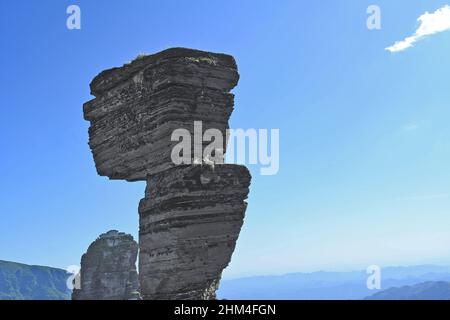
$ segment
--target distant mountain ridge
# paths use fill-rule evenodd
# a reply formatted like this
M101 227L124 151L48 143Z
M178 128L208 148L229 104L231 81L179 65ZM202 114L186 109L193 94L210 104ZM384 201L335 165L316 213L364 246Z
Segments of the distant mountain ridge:
M366 300L450 300L450 282L438 281L431 281L409 286L405 286L397 288L392 288L378 292L366 298Z
M67 287L66 282L69 276L65 270L50 267L29 265L18 263L0 260L0 300L65 300L70 299L71 292Z
M450 299L450 266L442 266L425 265L409 267L390 267L382 268L382 290L369 290L366 286L367 275L366 271L340 272L329 272L297 273L275 276L260 276L229 280L222 280L218 293L218 299L275 299L284 299L291 300L300 299L307 300L316 299L331 300L376 299L389 300L408 299L412 300L417 299L423 300L432 299L446 300ZM70 299L71 292L66 285L68 275L65 270L42 266L35 266L0 260L0 300L63 300Z
M310 273L295 273L276 276L265 276L251 277L222 281L218 293L219 299L242 299L246 300L255 299L281 299L294 300L298 299L311 300L315 299L322 300L361 300L383 290L391 288L417 284L429 281L450 281L450 266L421 265L408 267L386 267L381 269L381 290L369 290L366 285L368 274L364 271L342 272L326 272L322 271Z

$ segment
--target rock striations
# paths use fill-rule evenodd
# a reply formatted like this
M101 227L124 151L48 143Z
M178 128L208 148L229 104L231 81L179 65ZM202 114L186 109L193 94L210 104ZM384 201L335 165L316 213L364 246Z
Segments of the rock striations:
M124 66L102 72L91 82L91 92L96 98L84 104L84 117L90 122L89 141L98 173L111 179L140 180L147 182L146 193L139 206L140 223L139 244L139 276L141 295L144 299L214 299L223 269L229 264L243 222L251 177L245 166L224 164L220 156L212 161L196 157L196 150L203 151L210 142L194 140L189 158L193 161L181 164L173 162L171 156L174 147L178 142L170 139L175 129L185 129L193 138L196 130L193 122L202 124L200 135L208 129L215 129L223 135L223 146L214 149L223 152L226 148L228 123L234 104L234 95L229 91L236 86L239 78L234 58L228 55L218 54L183 48L172 48L153 55L143 56Z
M225 135L225 131L228 127L228 120L233 109L234 97L229 91L236 85L239 77L234 59L230 56L180 48L167 50L157 54L139 58L128 65L102 72L91 82L91 92L96 98L84 104L84 117L92 123L89 129L89 142L99 175L106 176L112 179L123 179L131 181L144 180L150 175L174 167L171 157L172 147L178 143L171 141L172 132L176 129L187 129L194 135L194 121L203 121L203 131L212 128L220 130Z
M140 259L139 263L141 290L144 299L214 299L222 271L229 263L242 225L246 206L244 200L249 192L250 174L244 166L220 165L213 168L205 166L184 166L173 168L149 178L145 197L140 203Z
M139 299L139 288L138 275L136 269L136 262L138 251L138 245L130 235L113 230L101 235L90 245L87 251L82 257L81 261L80 280L80 289L73 289L72 300L124 300Z

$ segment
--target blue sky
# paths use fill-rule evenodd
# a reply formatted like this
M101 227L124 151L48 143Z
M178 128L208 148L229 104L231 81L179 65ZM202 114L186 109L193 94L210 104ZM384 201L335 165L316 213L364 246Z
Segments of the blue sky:
M428 37L407 50L393 54L383 49L417 30L417 18L426 11L434 12L449 1L376 1L382 12L382 29L370 31L366 28L366 9L373 1L227 1L49 1L19 1L0 3L2 105L0 109L1 157L2 178L0 182L0 259L61 267L77 264L89 244L101 233L115 228L137 236L138 224L137 206L144 193L145 184L110 180L97 175L87 141L88 123L82 118L82 104L91 98L88 84L102 70L123 64L143 52L152 53L175 45L231 54L236 57L241 77L236 93L236 106L229 125L234 128L280 128L280 172L275 176L259 176L259 167L252 167L253 178L246 220L231 264L224 274L228 277L298 271L359 269L372 265L409 265L427 263L450 264L450 136L450 80L450 31ZM80 5L83 29L70 31L66 27L66 7L72 4Z

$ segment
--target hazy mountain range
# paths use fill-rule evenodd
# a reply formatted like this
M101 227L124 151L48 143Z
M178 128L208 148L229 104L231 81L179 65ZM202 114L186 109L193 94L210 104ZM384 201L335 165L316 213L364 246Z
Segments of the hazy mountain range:
M386 267L381 270L381 290L369 290L366 286L367 275L366 271L340 272L332 272L294 273L282 275L249 277L230 280L222 280L218 295L219 299L274 299L301 300L323 299L327 300L378 299L421 299L425 300L432 299L446 300L450 299L450 266L422 265L424 266L400 267ZM19 300L23 299L54 300L61 300L70 299L70 291L66 285L68 275L65 270L41 266L34 266L0 260L0 300L11 299Z
M450 281L450 266L423 265L408 267L386 267L381 270L381 290L369 290L366 285L368 275L365 271L343 272L328 272L296 273L274 276L265 276L251 277L229 280L223 280L217 296L222 299L285 299L289 300L302 299L310 300L314 299L337 300L363 299L390 288L397 287L409 286L431 281Z
M438 281L433 281L431 282L426 282L418 284L411 286L405 286L398 288L391 288L377 293L365 299L370 300L450 300L450 282Z

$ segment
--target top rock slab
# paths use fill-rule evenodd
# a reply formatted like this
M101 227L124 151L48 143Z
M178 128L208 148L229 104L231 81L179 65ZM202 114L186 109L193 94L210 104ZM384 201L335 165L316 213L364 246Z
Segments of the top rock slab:
M131 62L122 66L123 67L109 69L102 72L93 79L90 85L91 94L96 97L103 95L113 88L133 77L144 69L148 69L147 80L158 80L153 86L155 90L168 83L191 84L201 86L205 85L209 87L223 91L229 91L236 86L239 79L235 60L232 56L224 54L207 52L203 51L185 48L171 48L155 54L140 56ZM173 68L169 71L181 71L181 74L176 72L161 73L155 72L158 68L168 64L174 64L178 64L182 69ZM199 69L194 68L188 69L181 67L195 63ZM204 73L198 73L198 71L207 71Z
M182 48L173 48L151 55L139 57L130 63L119 68L115 68L104 71L94 78L90 85L94 99L85 103L83 107L84 118L90 122L89 135L89 143L99 175L128 181L147 180L147 177L175 166L170 157L172 149L179 141L171 141L172 132L177 129L186 129L194 136L193 121L201 121L203 132L209 129L219 129L225 138L229 118L233 110L235 96L229 91L236 86L239 78L235 61L232 56ZM222 149L226 150L226 140ZM208 143L203 143L203 149Z

